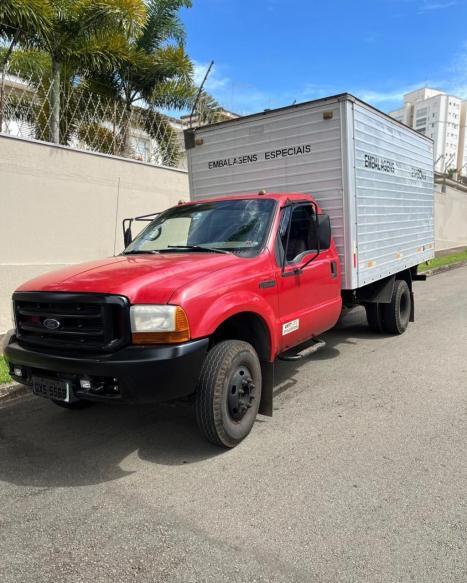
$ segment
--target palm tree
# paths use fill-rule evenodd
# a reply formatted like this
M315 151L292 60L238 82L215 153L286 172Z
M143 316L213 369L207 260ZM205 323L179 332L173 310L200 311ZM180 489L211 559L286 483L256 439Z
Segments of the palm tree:
M105 71L100 74L91 76L87 79L90 90L110 96L123 110L121 128L120 153L127 156L130 151L130 127L140 127L161 145L162 163L173 165L179 155L175 133L166 116L160 110L180 110L190 108L194 101L196 90L193 80L193 64L184 49L185 32L178 13L181 8L191 6L191 0L147 0L147 18L143 27L128 36L128 46L125 54L110 72Z
M81 75L101 67L111 66L120 52L125 49L125 35L135 33L144 22L146 17L146 8L143 0L48 0L51 10L47 29L34 37L34 46L49 55L51 64L50 119L50 140L55 143L60 143L60 96L63 77L69 79L75 75Z
M15 47L19 42L24 45L31 44L37 35L46 35L48 30L49 20L51 13L51 9L49 0L2 0L0 4L0 40L4 42L7 48L2 53L0 60L1 77L0 84L0 132L3 125L4 99L5 89L5 79L8 62Z
M50 130L51 108L50 98L51 92L51 77L52 71L50 56L43 51L35 49L17 49L12 52L9 60L8 71L18 79L19 87L12 89L5 95L3 112L5 121L26 126L26 136L32 132L36 139L50 142ZM82 96L79 90L79 82L73 72L64 67L61 72L61 78L60 91L61 95L60 106L60 144L68 145L78 126L88 113L87 108L82 107ZM7 49L0 49L0 60ZM20 132L25 133L23 128Z
M148 0L143 23L133 17L127 25L122 12L116 12L122 17L121 21L110 18L107 8L138 6L139 0L37 0L50 2L53 9L49 33L34 37L34 49L15 50L10 63L10 70L29 82L35 92L20 96L9 95L9 109L15 118L34 128L35 138L69 144L76 136L91 149L113 154L131 155L130 131L140 129L154 139L158 147L154 162L175 166L180 158L180 141L164 110L191 110L196 101L195 115L199 122L215 121L220 106L203 91L199 96L193 80L193 65L184 50L184 30L178 15L179 8L190 6L190 0ZM91 8L91 4L107 14L100 19L109 26L107 35L103 31L105 27L98 26L98 17ZM84 29L84 21L94 22L94 28ZM72 6L79 12L74 14ZM85 18L87 9L90 17Z
M36 34L45 34L47 30L50 16L51 16L51 8L49 0L3 0L0 4L0 38L10 43L9 50L10 54L17 42L34 38Z

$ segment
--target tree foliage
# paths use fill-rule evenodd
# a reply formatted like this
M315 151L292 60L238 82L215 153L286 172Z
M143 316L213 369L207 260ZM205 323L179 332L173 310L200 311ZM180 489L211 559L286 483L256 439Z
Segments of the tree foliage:
M175 165L180 157L178 140L164 111L191 110L198 95L198 90L193 80L193 64L185 50L185 31L179 15L181 9L191 7L191 0L0 0L0 36L5 39L15 38L14 31L22 31L15 36L22 49L3 56L10 59L10 71L28 80L37 89L29 107L18 107L19 112L28 110L27 117L37 111L36 135L47 136L50 141L68 144L74 134L94 149L102 148L113 153L131 155L131 133L136 127L152 137L160 146L160 159L163 164ZM197 119L204 122L209 118L214 122L220 105L203 91L198 98ZM92 115L82 106L97 95L99 103L113 103L111 107L95 108Z
M0 38L10 42L16 37L20 37L24 43L33 43L37 34L44 34L47 32L52 12L50 0L1 0L0 5Z
M157 141L165 143L164 151L170 151L169 159L164 162L176 163L179 155L175 145L169 148L169 144L175 144L172 128L160 113L160 109L182 110L192 105L196 90L193 81L193 65L184 48L185 32L178 14L182 7L187 8L191 6L190 0L147 0L147 17L143 27L127 36L127 45L125 53L121 55L114 67L89 76L87 81L91 90L103 92L120 104L129 113L133 108L145 106L150 113L146 116L132 116L131 124L140 122L142 128ZM130 149L129 130L130 117L122 126L123 137L122 144L123 154L128 154Z
M78 73L107 65L115 61L125 46L126 34L130 34L142 26L146 19L146 8L143 0L48 0L51 8L47 32L38 36L36 40L36 46L49 54L51 59L75 68Z

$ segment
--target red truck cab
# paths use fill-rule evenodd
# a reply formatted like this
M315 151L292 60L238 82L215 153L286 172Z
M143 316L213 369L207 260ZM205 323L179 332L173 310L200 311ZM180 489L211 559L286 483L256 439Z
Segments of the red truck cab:
M329 220L311 196L300 194L261 194L217 198L178 205L158 215L127 247L121 255L52 272L23 284L13 295L15 329L7 336L5 355L13 378L60 405L75 410L93 401L152 403L193 396L200 429L211 442L232 448L250 432L258 412L271 414L274 359L335 326L342 309L340 264L330 232Z

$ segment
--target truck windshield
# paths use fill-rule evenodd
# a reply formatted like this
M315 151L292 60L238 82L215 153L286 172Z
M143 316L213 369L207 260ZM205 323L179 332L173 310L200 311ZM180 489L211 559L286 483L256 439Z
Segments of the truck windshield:
M143 230L125 250L124 254L193 252L205 252L234 253L249 257L257 255L264 244L272 219L275 202L270 199L241 199L198 203L174 207L161 214Z

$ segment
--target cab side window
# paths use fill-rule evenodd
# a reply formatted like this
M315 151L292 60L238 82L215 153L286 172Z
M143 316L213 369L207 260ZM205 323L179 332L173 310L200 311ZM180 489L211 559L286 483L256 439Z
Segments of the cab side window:
M287 248L286 258L287 262L293 262L297 260L306 252L316 250L318 246L317 239L317 234L314 210L311 204L304 204L284 209L279 232L279 240L280 256L283 257L284 249Z

